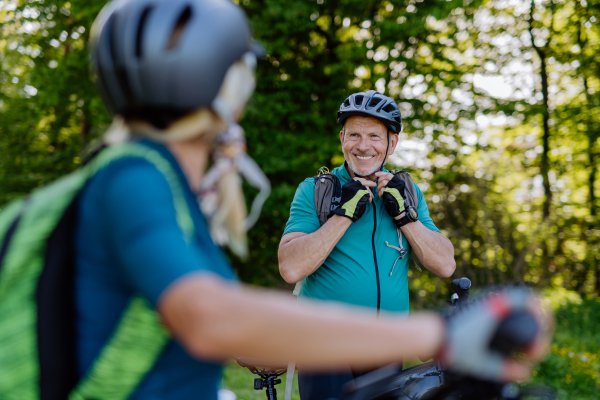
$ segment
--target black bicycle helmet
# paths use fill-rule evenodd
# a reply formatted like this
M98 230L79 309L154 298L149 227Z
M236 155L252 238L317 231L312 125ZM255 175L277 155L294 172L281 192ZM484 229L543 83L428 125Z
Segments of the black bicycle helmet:
M402 130L401 113L396 103L390 98L374 90L356 93L349 96L341 105L337 113L337 121L342 127L349 116L360 115L373 117L381 121L394 133L398 133Z
M253 52L259 55L260 49L252 42L249 24L242 10L229 0L115 0L107 5L98 16L92 30L91 67L97 79L97 85L109 109L116 114L141 117L161 127L193 110L203 107L210 107L218 93L228 68L246 53Z

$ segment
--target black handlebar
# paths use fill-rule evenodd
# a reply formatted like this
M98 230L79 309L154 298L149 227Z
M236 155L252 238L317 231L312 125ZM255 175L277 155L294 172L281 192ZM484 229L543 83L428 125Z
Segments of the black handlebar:
M456 279L451 282L451 287L453 291L457 294L461 303L468 301L470 292L471 282L468 278L463 277L463 278Z

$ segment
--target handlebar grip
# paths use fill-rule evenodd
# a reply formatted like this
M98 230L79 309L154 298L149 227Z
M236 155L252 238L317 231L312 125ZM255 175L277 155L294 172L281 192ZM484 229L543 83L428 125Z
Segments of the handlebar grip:
M515 311L504 320L500 325L490 343L490 348L500 353L505 356L510 356L513 352L524 351L530 345L531 345L539 330L538 324L536 320L532 315L525 311Z
M471 281L467 278L463 277L463 278L456 279L451 282L451 287L453 291L460 294L459 292L463 292L469 290L471 286Z
M459 303L457 303L459 306L466 305L468 302L470 294L471 281L468 278L464 277L462 278L456 279L452 281L451 286L452 290L457 294L459 299Z

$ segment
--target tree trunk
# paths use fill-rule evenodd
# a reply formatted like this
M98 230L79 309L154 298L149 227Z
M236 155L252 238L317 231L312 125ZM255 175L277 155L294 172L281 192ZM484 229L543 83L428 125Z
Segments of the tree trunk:
M542 120L543 118L543 135L542 140L543 148L540 168L543 179L543 183L545 195L545 200L543 208L543 218L545 219L549 217L552 194L550 189L549 174L550 163L549 162L549 140L550 136L549 121L548 87L548 78L546 60L546 55L545 51L537 51L541 61L541 69L540 73L542 81L543 109Z
M598 225L596 220L597 212L595 190L594 190L597 172L595 147L595 143L599 135L593 121L593 115L588 111L593 109L595 101L590 94L589 89L588 73L584 64L581 70L586 99L586 112L581 113L585 121L587 141L588 143L587 153L588 157L588 182L589 204L589 211L591 219L586 225L586 229L593 232ZM598 239L594 234L590 235L586 232L584 237L587 241L587 253L588 267L592 270L594 275L593 283L594 287L593 292L600 296L600 264L596 258L596 254L598 247ZM584 40L582 26L588 15L580 8L581 4L576 2L576 10L578 17L578 32L577 41L583 55L583 53L589 39Z
M548 78L547 67L547 51L549 46L550 36L543 47L536 45L533 30L533 17L535 5L534 0L532 0L530 6L529 30L532 46L540 59L541 65L540 75L542 82L543 107L542 114L542 124L543 128L542 143L543 148L541 157L540 172L543 178L543 183L545 198L543 209L543 220L549 217L552 194L550 189L549 174L550 163L549 160L549 141L550 137L549 120ZM551 26L551 32L553 27Z

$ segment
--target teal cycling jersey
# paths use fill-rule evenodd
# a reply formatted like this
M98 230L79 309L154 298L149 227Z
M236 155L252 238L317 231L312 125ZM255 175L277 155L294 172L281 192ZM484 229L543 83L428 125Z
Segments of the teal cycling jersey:
M85 375L111 337L131 297L137 294L155 307L164 292L175 281L191 274L212 273L226 280L236 280L235 274L222 250L214 244L208 229L208 224L200 210L197 199L177 161L165 145L142 139L138 144L158 152L171 166L179 179L194 227L194 236L188 242L177 220L177 215L172 193L166 177L152 164L142 158L127 158L114 162L95 175L82 190L78 203L78 216L74 239L75 249L75 292L77 365L80 378ZM172 340L167 344L154 365L128 398L132 400L149 399L173 400L178 399L216 399L222 368L219 362L212 360L197 360L190 356L180 344Z
M385 244L398 247L399 235L391 217L387 214L382 201L373 187L374 198L372 203L368 203L366 210L360 219L351 224L323 264L314 272L305 279L300 294L300 298L337 301L392 312L409 312L408 276L409 260L411 249L406 237L401 236L402 246L409 250L404 258L396 261L400 252ZM290 215L284 231L284 235L291 232L301 232L309 234L319 229L320 225L314 203L314 178L307 178L298 187L290 209ZM419 221L430 230L440 232L431 219L422 191L415 185L418 198L418 207ZM351 179L344 164L331 172L339 178L341 186Z

